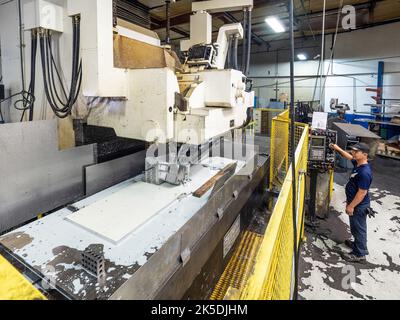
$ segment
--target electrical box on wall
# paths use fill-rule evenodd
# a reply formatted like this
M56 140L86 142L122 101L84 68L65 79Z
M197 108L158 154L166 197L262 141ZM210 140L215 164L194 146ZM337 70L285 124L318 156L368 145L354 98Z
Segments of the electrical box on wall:
M49 1L41 0L32 0L24 4L24 18L25 30L29 30L37 28L42 28L51 30L59 32L63 32L63 7Z

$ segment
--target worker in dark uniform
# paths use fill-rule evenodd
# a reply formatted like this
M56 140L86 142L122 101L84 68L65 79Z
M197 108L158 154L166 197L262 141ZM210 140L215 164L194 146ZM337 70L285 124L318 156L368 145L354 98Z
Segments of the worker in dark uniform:
M369 146L364 143L358 143L350 147L351 154L345 151L338 146L334 144L330 146L333 150L337 151L341 156L351 161L354 166L350 179L346 187L346 212L350 218L350 225L351 233L354 237L354 241L346 240L345 244L352 249L352 252L343 256L347 261L365 263L368 254L367 243L367 217L370 211L370 202L369 191L373 178L372 171L368 161L368 157L370 150Z

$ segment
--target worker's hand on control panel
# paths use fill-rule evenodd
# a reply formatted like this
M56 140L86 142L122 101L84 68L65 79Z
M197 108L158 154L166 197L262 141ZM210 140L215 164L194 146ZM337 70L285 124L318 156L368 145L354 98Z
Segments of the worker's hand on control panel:
M330 144L329 146L332 150L337 151L338 151L338 146L335 144Z

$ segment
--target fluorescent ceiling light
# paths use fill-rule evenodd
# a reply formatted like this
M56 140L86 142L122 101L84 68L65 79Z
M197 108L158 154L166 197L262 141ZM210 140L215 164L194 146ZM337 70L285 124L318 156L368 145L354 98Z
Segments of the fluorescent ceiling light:
M279 19L275 17L267 17L265 21L276 33L280 33L285 32L285 28L284 27Z
M306 60L307 60L307 58L305 54L301 53L297 55L298 59L303 61Z

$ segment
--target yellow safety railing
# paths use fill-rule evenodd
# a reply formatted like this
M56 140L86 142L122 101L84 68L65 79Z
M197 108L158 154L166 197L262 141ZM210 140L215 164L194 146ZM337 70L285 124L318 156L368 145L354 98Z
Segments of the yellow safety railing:
M270 155L270 184L269 186L271 190L278 189L282 186L284 179L289 168L290 158L289 152L290 142L290 130L289 111L287 110L272 119L271 130ZM295 127L295 144L297 146L303 133L306 124L296 122Z
M259 251L249 277L239 295L240 300L285 300L291 298L294 275L294 261L293 257L294 249L293 215L292 204L292 178L291 165L288 169L289 159L288 155L289 135L289 129L288 112L274 118L273 134L271 138L271 153L274 169L278 168L285 169L286 174L276 203ZM295 159L296 181L296 225L299 244L304 232L304 212L305 184L308 155L308 126L298 124L299 132L301 131L296 150ZM279 174L274 170L273 175ZM279 134L279 139L274 138Z
M270 154L270 189L273 189L274 185L279 185L278 181L284 177L286 173L288 168L288 164L289 129L289 122L285 115L283 117L279 116L275 117L272 121L271 133Z

